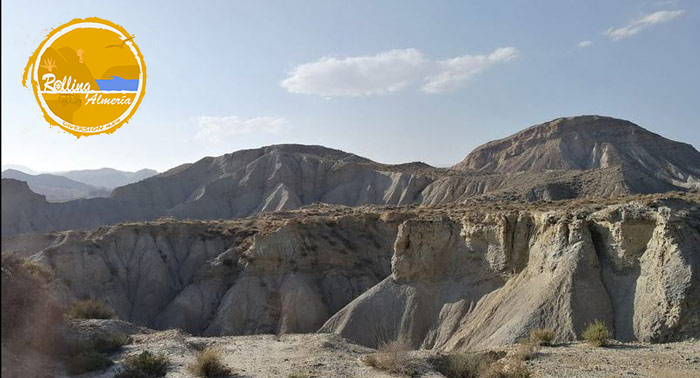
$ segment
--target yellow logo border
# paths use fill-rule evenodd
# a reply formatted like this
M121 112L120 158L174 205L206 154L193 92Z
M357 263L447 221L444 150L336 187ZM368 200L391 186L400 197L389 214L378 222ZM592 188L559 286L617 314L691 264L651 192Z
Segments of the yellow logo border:
M65 127L54 120L48 112L41 104L39 91L40 85L32 73L34 66L38 64L39 55L48 41L55 35L68 27L84 23L98 23L113 28L122 33L125 38L129 36L128 32L121 26L110 21L96 17L91 17L82 19L77 18L54 29L50 32L31 56L24 70L22 81L22 85L27 87L27 78L30 78L33 92L46 121L50 124L58 127L78 137L96 135L104 133L110 134L120 128L123 124L127 123L137 110L145 94L146 86L146 67L144 59L136 43L132 43L139 61L143 76L141 91L139 92L133 107L125 117L114 125L102 131L91 133L82 132Z

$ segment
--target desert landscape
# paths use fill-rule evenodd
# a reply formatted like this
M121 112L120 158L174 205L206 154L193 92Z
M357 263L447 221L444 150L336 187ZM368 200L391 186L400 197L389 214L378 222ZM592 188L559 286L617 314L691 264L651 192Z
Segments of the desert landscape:
M391 376L456 377L694 377L700 373L700 153L689 145L672 141L627 121L602 116L579 116L552 120L479 147L451 168L436 168L420 162L389 165L321 146L277 145L201 159L114 189L108 197L51 202L17 179L2 178L2 246L3 376L34 376L137 377L131 368L139 358L161 360L162 373L174 377L196 376L199 362L220 364L221 375L248 377L387 377Z
M488 1L403 0L201 1L100 1L2 0L2 102L0 203L1 301L1 378L700 378L700 48L700 2L688 0Z

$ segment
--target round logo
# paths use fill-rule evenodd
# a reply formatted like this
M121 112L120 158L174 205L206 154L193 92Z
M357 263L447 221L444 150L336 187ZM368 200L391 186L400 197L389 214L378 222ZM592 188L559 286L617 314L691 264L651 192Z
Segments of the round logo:
M30 58L24 72L23 85L27 86L28 78L37 101L47 121L79 137L113 132L127 122L137 109L145 93L146 79L146 66L142 55L134 40L135 36L128 34L124 28L109 21L97 18L87 18L74 20L51 31Z

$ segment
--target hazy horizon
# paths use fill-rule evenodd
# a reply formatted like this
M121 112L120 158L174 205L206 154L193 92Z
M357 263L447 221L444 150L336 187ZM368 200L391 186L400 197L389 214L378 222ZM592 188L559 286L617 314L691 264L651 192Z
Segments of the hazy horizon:
M27 3L9 0L2 3L2 164L23 165L41 173L109 167L130 172L146 168L161 172L178 165L239 150L283 143L315 144L350 152L385 164L422 161L442 168L459 162L478 145L514 134L524 128L560 117L590 114L626 119L667 138L700 147L700 107L700 50L692 47L700 30L700 4L688 1L625 1L616 2L594 1L584 3L544 1L525 4L440 2L367 2L313 1L301 4L286 2L214 2L203 4L176 2L163 4L138 2L100 3L76 1ZM144 100L132 120L113 134L77 138L44 122L31 90L21 86L21 73L28 57L50 29L77 17L106 17L134 34L147 64L148 81Z

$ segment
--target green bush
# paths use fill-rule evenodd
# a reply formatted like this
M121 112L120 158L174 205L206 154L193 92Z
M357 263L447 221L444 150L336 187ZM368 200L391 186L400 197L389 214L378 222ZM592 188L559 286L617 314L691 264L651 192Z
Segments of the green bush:
M83 351L76 354L68 356L65 360L66 369L69 375L75 375L82 374L87 372L101 370L113 365L113 361L104 354L97 351Z
M193 363L188 366L188 369L190 373L197 377L209 378L218 377L229 377L232 373L231 369L226 366L221 360L221 353L218 349L208 348L200 352Z
M145 351L138 355L128 357L124 363L124 365L120 372L115 375L115 378L153 378L164 377L167 372L167 367L169 363L168 359L163 355L155 355L147 351Z
M91 298L74 301L67 312L67 316L77 319L111 319L115 317L113 310L106 304Z
M609 339L611 335L605 324L599 320L595 320L594 322L589 324L585 330L583 334L583 338L591 345L596 347L600 347L608 345Z
M529 339L532 344L538 346L549 346L553 344L553 341L556 335L553 329L544 328L546 329L536 329L531 331Z

